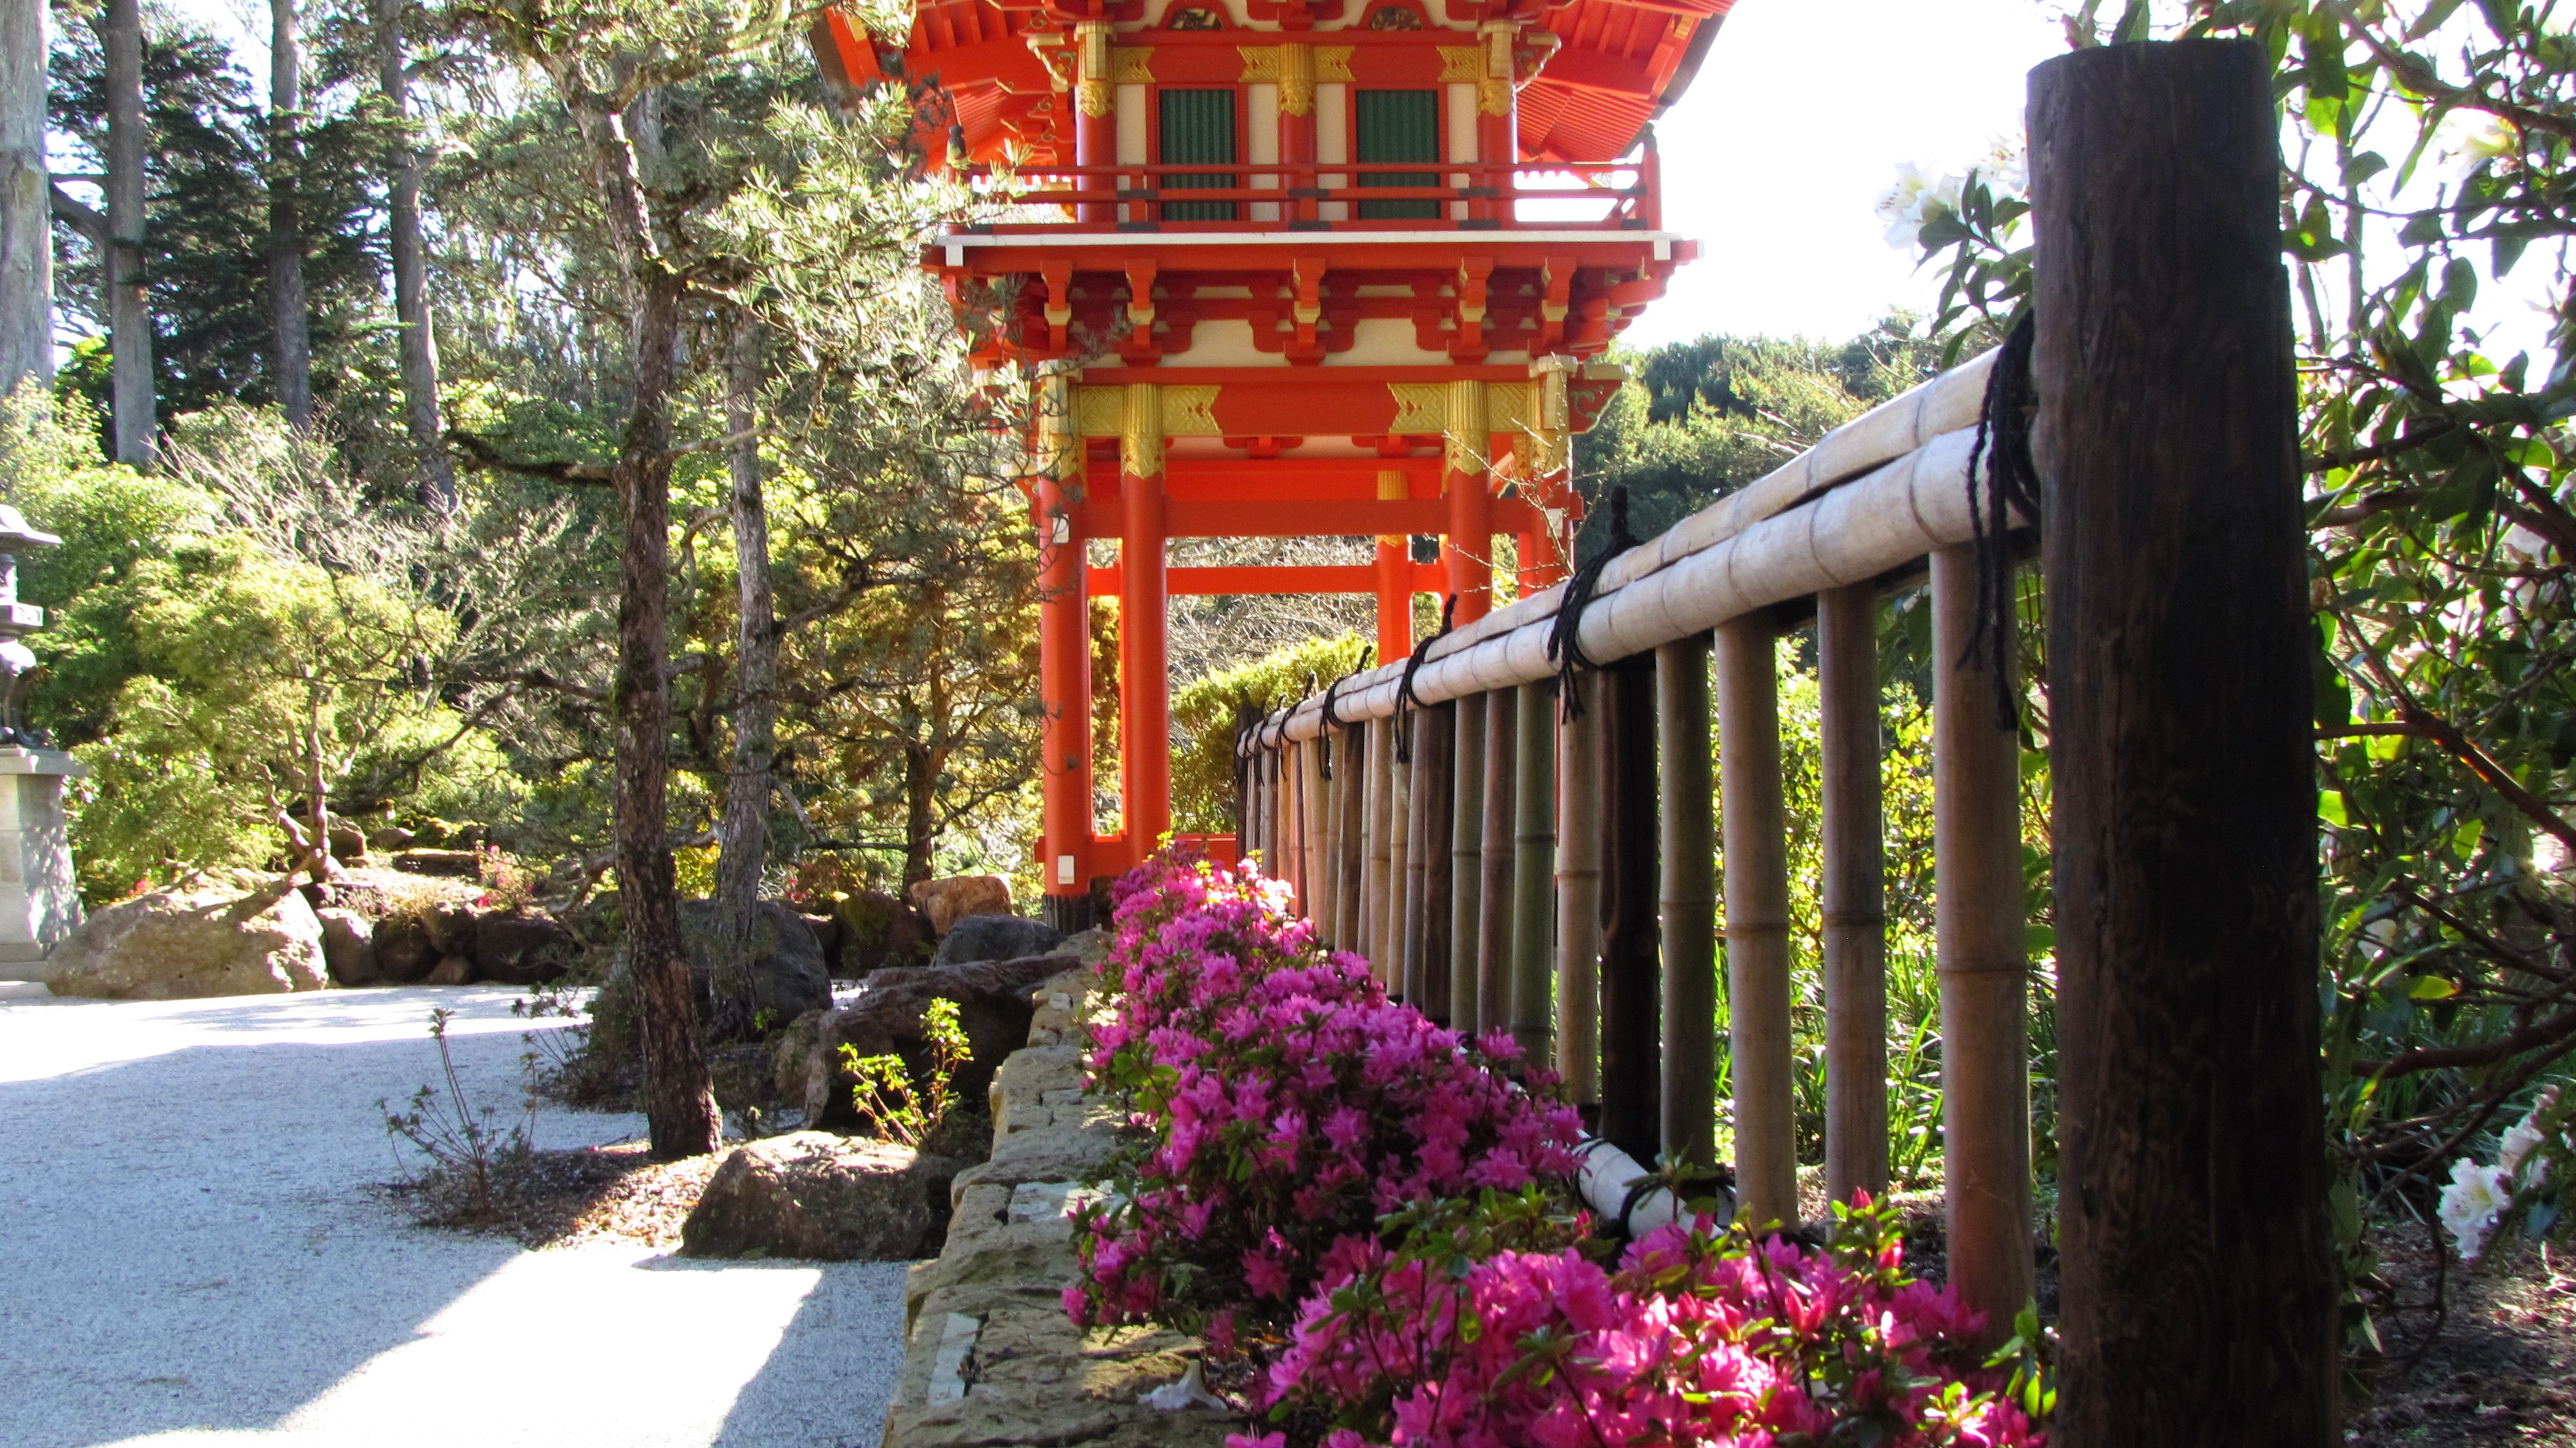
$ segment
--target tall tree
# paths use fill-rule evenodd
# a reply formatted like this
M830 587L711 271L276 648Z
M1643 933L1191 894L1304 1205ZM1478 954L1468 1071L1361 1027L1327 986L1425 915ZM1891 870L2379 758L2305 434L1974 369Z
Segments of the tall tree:
M149 465L157 426L152 352L153 324L147 301L144 257L146 204L142 72L143 28L139 0L107 0L95 24L103 54L108 137L105 180L107 241L103 280L112 351L111 418L114 460L137 466Z
M0 0L0 392L7 392L29 375L46 384L52 375L50 183L46 159L47 7L43 0Z
M272 315L274 384L277 399L290 424L300 430L312 426L312 348L304 267L304 239L298 192L303 124L302 65L295 0L271 0L272 31L268 128L268 175L269 208L268 287Z
M424 500L441 513L455 510L460 500L455 473L441 434L439 356L428 294L427 257L422 224L422 160L410 128L408 63L402 25L409 8L407 0L377 0L375 11L380 93L397 133L388 174L387 243L393 283L405 422L421 461Z
M769 853L768 817L774 786L779 674L779 640L757 425L762 363L761 328L747 311L733 319L725 393L731 514L738 585L735 731L719 831L720 852L715 894L718 934L728 959L748 959L761 881Z

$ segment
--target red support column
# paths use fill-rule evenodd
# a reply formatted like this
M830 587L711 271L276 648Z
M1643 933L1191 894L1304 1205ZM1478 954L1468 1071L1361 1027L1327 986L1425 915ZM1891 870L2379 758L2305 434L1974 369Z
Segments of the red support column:
M1047 918L1060 929L1089 927L1093 787L1091 726L1092 698L1084 538L1078 522L1078 500L1068 483L1079 463L1070 435L1071 388L1056 375L1040 383L1039 469L1034 510L1040 550L1040 648L1042 705L1042 870Z
M1380 664L1409 657L1412 647L1412 587L1408 539L1402 536L1382 535L1377 538L1377 654ZM1381 501L1405 499L1408 495L1408 482L1404 472L1389 470L1378 474L1378 496Z
M1160 386L1131 383L1125 396L1121 467L1122 510L1120 663L1122 679L1122 800L1131 859L1143 859L1171 828L1169 681L1167 635L1166 516Z
M1313 50L1305 44L1291 43L1278 46L1279 72L1278 152L1287 190L1312 190L1317 184L1315 165L1317 155ZM1285 202L1282 215L1291 222L1318 223L1320 203L1309 197Z
M1450 417L1444 457L1443 487L1448 501L1449 538L1445 555L1448 591L1457 599L1454 621L1461 625L1483 617L1489 611L1492 597L1492 539L1489 473L1490 437L1486 430L1486 388L1480 381L1458 381L1450 383Z
M1492 187L1502 193L1497 199L1473 203L1470 214L1481 219L1496 219L1508 225L1515 219L1511 193L1514 182L1511 166L1517 161L1516 50L1520 26L1512 21L1490 21L1479 27L1485 54L1484 75L1480 81L1477 126L1478 185Z
M1111 24L1105 20L1079 21L1075 27L1074 158L1077 168L1106 168L1117 164L1117 127L1115 93L1110 71ZM1085 201L1076 208L1079 220L1085 223L1116 222L1118 207L1114 201ZM1112 174L1084 172L1078 183L1083 190L1111 190L1116 184Z

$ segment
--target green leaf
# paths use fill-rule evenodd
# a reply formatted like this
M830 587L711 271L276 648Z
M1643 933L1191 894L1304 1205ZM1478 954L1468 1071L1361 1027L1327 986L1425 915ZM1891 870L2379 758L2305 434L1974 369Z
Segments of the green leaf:
M2435 976L2421 976L2410 982L2407 993L2410 999L2422 1001L2435 1001L2448 999L2456 995L2459 989L2457 983L2446 978Z
M2335 791L2320 792L2319 801L2319 816L2321 820L2338 828L2348 827L2349 823L2343 795Z
M2151 15L2148 0L2128 0L2114 30L2112 43L2128 43L2149 40Z
M2033 922L2025 925L2025 954L2032 956L2042 955L2054 950L2056 939L2053 927L2043 923Z

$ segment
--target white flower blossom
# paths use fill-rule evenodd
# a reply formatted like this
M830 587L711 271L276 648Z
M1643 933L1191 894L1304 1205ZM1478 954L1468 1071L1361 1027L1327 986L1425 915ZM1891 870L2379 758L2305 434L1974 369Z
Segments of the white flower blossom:
M2547 1139L2544 1135L2527 1117L2504 1130L2501 1139L2498 1168L2510 1178L2517 1177L2526 1158ZM2545 1161L2534 1164L2545 1168Z
M2455 181L2464 181L2490 162L2515 151L2516 134L2498 118L2481 113L2454 111L2446 117L2437 133L2435 149Z
M2470 1261L2478 1258L2492 1229L2510 1203L2511 1177L2502 1167L2485 1167L2466 1156L2454 1163L2451 1182L2440 1195L2438 1215L2443 1226L2449 1231L2462 1258Z
M1917 244L1921 228L1926 219L1925 197L1938 183L1915 163L1901 163L1896 167L1897 181L1879 196L1875 208L1877 216L1886 227L1885 238L1891 248L1908 251Z
M1984 181L1989 191L1998 198L2022 199L2026 196L2028 181L2028 164L2026 139L2018 134L1997 136L1974 170Z

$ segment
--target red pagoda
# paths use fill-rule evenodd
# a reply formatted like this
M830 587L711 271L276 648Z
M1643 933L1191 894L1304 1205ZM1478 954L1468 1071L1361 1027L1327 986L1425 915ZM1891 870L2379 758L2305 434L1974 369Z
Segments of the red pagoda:
M1562 578L1582 504L1570 483L1570 445L1619 385L1619 370L1594 361L1696 248L1660 227L1659 173L1649 122L1687 86L1732 0L924 0L899 51L832 14L823 62L854 83L897 77L916 89L934 158L1012 175L1010 219L953 229L924 258L961 306L997 306L981 363L1015 362L1034 380L1032 500L1042 553L1043 865L1050 917L1069 929L1088 923L1092 881L1132 866L1171 829L1166 606L1171 594L1373 593L1381 659L1410 653L1414 594L1454 595L1461 624L1491 607L1497 536L1513 538L1519 590ZM1114 596L1119 610L1121 828L1105 836L1093 824L1089 599ZM1375 536L1374 566L1177 568L1166 563L1170 538ZM1438 562L1415 562L1408 538L1438 536ZM1088 566L1092 539L1117 541L1116 564Z

